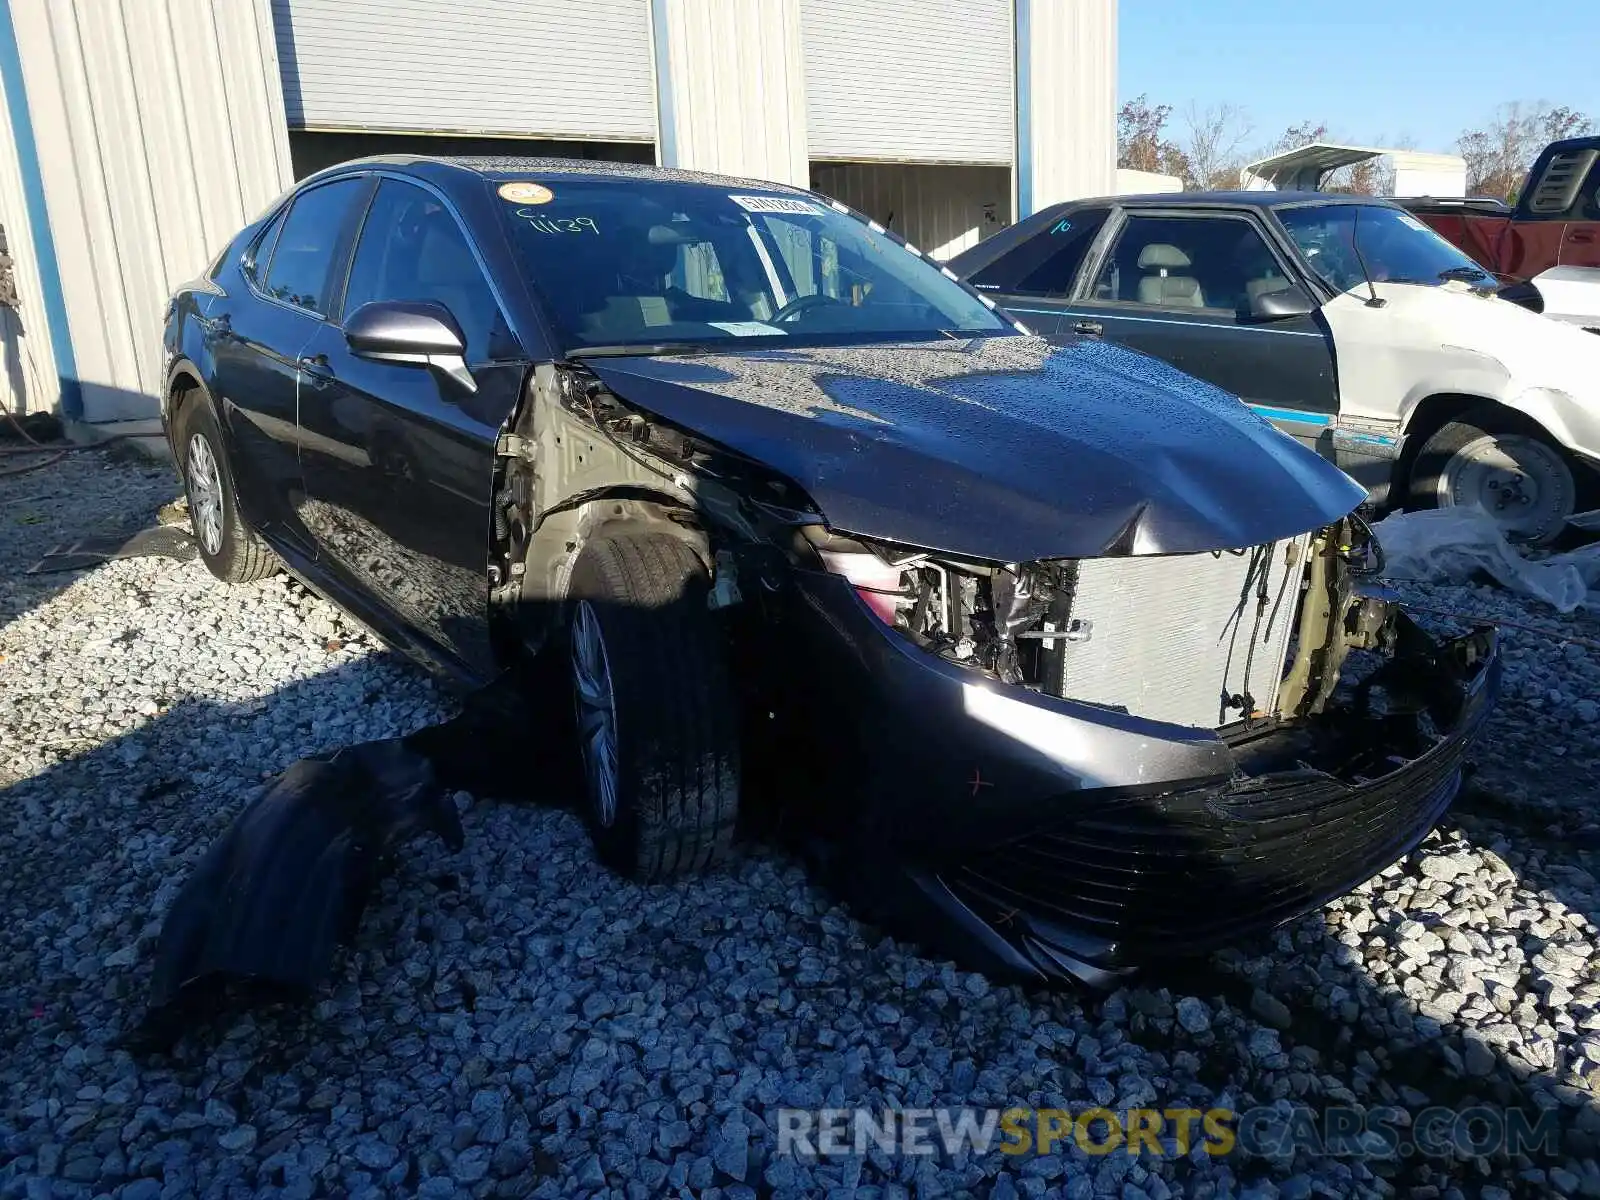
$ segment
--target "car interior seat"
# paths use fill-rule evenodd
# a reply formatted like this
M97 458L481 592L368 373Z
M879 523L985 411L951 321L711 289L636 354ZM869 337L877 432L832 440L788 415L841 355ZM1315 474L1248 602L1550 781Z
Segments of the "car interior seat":
M1285 290L1291 286L1290 280L1280 274L1274 272L1266 275L1248 280L1245 285L1247 299L1251 302L1255 301L1259 296Z
M1188 273L1192 265L1188 255L1174 245L1162 243L1150 243L1141 250L1137 262L1142 275L1139 281L1138 298L1140 303L1152 305L1206 307L1198 278Z
M448 213L424 223L415 260L411 291L417 295L435 299L447 307L469 339L491 328L495 318L495 301L473 257ZM485 347L472 345L471 352L483 353Z
M628 233L619 230L612 238L585 244L580 281L575 281L582 293L577 304L583 336L594 339L637 336L650 328L671 324L672 320L665 294L665 278L675 259L675 247L654 246L636 232Z

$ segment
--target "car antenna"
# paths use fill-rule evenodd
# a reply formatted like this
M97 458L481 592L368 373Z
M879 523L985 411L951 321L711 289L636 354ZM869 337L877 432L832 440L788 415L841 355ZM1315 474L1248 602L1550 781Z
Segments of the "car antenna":
M1352 248L1360 265L1371 296L1363 303L1370 308L1380 308L1386 306L1387 301L1377 295L1371 274L1359 244L1359 216L1362 205L1352 205L1354 212L1352 235Z

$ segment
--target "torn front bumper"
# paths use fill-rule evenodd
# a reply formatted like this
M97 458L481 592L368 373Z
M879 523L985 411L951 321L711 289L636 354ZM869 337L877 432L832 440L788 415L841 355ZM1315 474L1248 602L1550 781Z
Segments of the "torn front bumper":
M822 671L811 689L825 699L811 726L825 743L835 786L809 790L822 838L840 846L840 884L887 923L973 968L1032 979L1070 978L1097 984L1162 958L1206 952L1308 913L1390 866L1426 835L1457 793L1468 749L1498 695L1501 666L1493 630L1438 644L1406 620L1395 653L1371 675L1404 712L1364 716L1348 697L1323 715L1281 727L1285 738L1313 733L1324 752L1306 758L1327 769L1295 768L1293 755L1260 755L1208 730L1150 721L1119 711L1009 687L924 652L887 629L835 580L800 577L805 621L796 622L794 670Z
M1427 679L1428 704L1437 738L1427 750L1384 773L1355 784L1308 769L1236 777L1217 787L1123 789L1061 797L1045 824L1003 845L981 851L948 868L917 877L925 898L1023 975L1099 982L1150 962L1212 950L1303 916L1363 883L1407 854L1436 824L1459 790L1467 753L1498 695L1501 667L1495 634L1487 630L1435 645L1429 640L1414 648L1436 664L1450 663L1452 679ZM1373 737L1385 737L1374 717Z

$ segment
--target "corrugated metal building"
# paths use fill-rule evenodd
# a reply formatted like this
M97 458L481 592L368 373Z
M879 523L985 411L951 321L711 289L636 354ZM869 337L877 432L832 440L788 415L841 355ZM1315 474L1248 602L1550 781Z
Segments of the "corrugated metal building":
M269 11L264 4L231 0L0 0L0 71L6 95L10 150L0 160L0 214L14 258L27 267L28 283L17 311L8 315L8 357L12 331L19 329L17 352L37 381L17 402L22 407L59 407L69 416L103 424L149 420L155 415L164 301L175 284L200 272L231 235L291 182L287 134Z
M200 271L228 237L296 178L343 159L385 151L542 153L663 163L811 185L858 207L939 256L948 256L1037 207L1063 198L1114 191L1115 0L560 0L232 0L0 0L0 126L12 135L0 149L0 219L16 269L19 303L5 312L2 399L11 409L58 406L69 416L101 425L153 417L163 300L174 285Z

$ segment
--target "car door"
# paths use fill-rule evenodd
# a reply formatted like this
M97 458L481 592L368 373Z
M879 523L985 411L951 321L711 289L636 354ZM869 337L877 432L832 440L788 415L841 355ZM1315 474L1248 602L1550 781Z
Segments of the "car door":
M1285 431L1326 453L1337 406L1332 344L1325 326L1315 313L1270 321L1251 316L1254 296L1304 285L1298 274L1252 215L1241 211L1125 210L1110 236L1101 239L1096 258L1086 267L1060 324L1061 337L1073 332L1102 337L1166 360L1186 372L1233 393Z
M524 373L523 358L466 232L440 195L414 182L383 176L361 224L339 310L345 317L372 301L431 301L447 308L464 332L472 389L426 365L369 360L351 351L337 322L324 326L302 350L300 423L304 478L309 497L307 521L324 562L346 587L380 610L391 635L424 639L474 676L492 673L493 659L487 636L488 547L494 446L500 426L515 404Z
M297 436L297 358L324 322L331 269L368 182L356 176L336 180L302 191L266 226L242 258L238 283L206 311L206 336L212 347L212 387L230 443L230 459L240 500L252 525L288 548L310 554L312 549L299 515L303 491Z
M1070 298L1080 269L1111 212L1108 207L1073 209L1048 223L1041 230L1022 239L994 259L971 273L968 282L995 300L1040 335L1051 338L1071 330L1062 328L1062 318L1070 305Z

